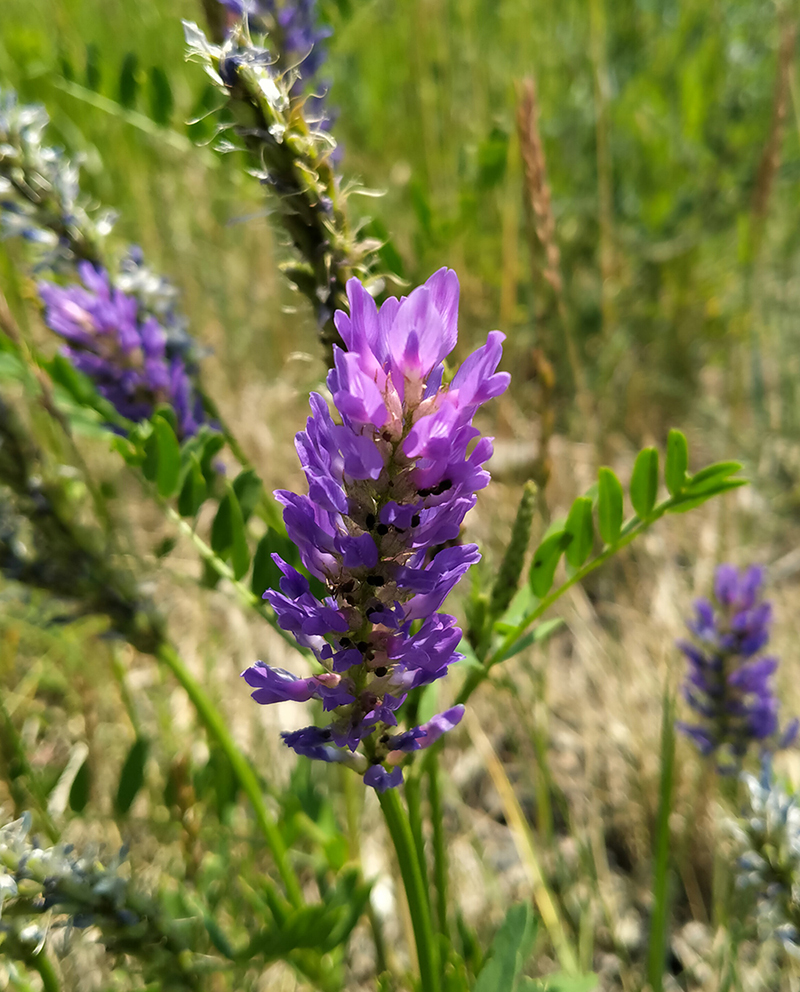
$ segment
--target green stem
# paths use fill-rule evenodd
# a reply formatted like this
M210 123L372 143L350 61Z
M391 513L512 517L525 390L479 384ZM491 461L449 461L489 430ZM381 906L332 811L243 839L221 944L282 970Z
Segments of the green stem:
M438 760L434 757L427 769L433 840L434 872L434 881L436 893L436 920L439 933L449 942L447 910L448 902L448 867L443 818L443 810L440 784L440 770Z
M438 959L431 920L426 882L418 858L414 840L409 822L396 789L389 789L378 797L396 853L410 912L415 939L421 984L421 992L440 992Z
M43 948L39 953L30 955L29 964L37 971L41 978L44 992L61 992L59 980L53 965Z
M269 848L292 904L299 907L304 903L298 879L289 862L285 846L277 826L266 807L261 788L251 765L235 744L220 712L169 643L163 641L158 647L156 657L168 667L186 691L207 731L226 755L236 778L251 803L258 825Z
M423 878L428 883L428 872L425 854L422 821L421 796L421 788L420 777L412 773L407 776L405 784L405 792L408 811L409 824L414 842L418 861ZM425 892L430 910L430 901L428 887L426 883Z
M648 979L653 992L662 992L663 982L669 909L670 858L670 835L669 820L672 809L672 799L674 775L675 742L674 733L674 699L665 691L663 703L661 753L661 772L654 852L653 900L648 957Z

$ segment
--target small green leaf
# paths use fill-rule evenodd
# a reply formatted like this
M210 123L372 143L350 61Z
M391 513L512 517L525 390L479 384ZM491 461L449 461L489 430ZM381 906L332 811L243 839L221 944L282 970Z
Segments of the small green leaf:
M118 101L124 108L131 109L135 107L138 88L137 70L138 66L138 59L135 52L128 52L125 56L121 68L118 89Z
M533 644L542 643L563 626L565 622L560 618L553 618L539 624L532 630L518 640L504 653L497 658L497 663L507 660L523 651ZM477 667L482 667L479 662Z
M251 584L251 589L256 596L261 597L267 589L278 589L282 573L270 556L274 553L279 554L283 560L293 564L297 554L295 547L286 535L269 528L267 532L261 539L255 552Z
M212 550L221 558L226 558L233 542L233 531L231 501L230 495L228 492L220 503L212 525L210 540Z
M91 789L91 776L89 760L87 756L74 778L70 789L68 802L71 809L77 813L82 813L88 802Z
M623 522L623 489L620 481L612 470L606 467L600 467L598 475L598 527L602 540L608 545L613 545L619 538Z
M565 553L567 561L572 568L579 568L584 562L591 551L594 537L592 513L592 500L587 497L579 497L574 502L569 513L565 527L565 531L571 538Z
M157 464L156 481L158 494L164 498L172 496L177 491L181 467L179 442L170 424L159 416L154 419L154 432L153 436L157 449Z
M248 468L239 473L233 483L233 488L240 506L243 519L246 523L258 504L263 491L263 484L253 468Z
M163 69L158 66L154 66L150 70L148 83L149 87L149 108L152 119L161 126L167 126L172 116L174 104L173 95L169 81Z
M510 908L493 941L489 953L490 957L480 972L473 992L512 992L532 950L536 934L536 921L529 905L525 901Z
M665 482L670 495L676 496L684 489L687 480L688 458L688 447L685 435L679 430L671 429L668 436L665 466Z
M231 524L232 532L231 561L235 579L240 580L247 572L250 565L250 555L242 512L236 494L230 489L227 497L230 501L231 509Z
M180 514L185 517L194 517L198 512L207 495L207 487L197 455L191 452L178 499L178 509Z
M656 501L658 485L658 453L655 448L649 447L640 451L636 459L630 484L631 501L635 511L640 520L646 520L652 511Z
M724 479L712 485L704 486L700 492L696 493L690 490L678 498L668 509L668 513L682 513L701 505L708 500L713 497L748 484L746 479Z
M720 480L732 475L741 470L743 466L739 463L734 461L726 461L713 464L701 470L688 479L686 489L694 492L703 491L706 486L715 484Z
M89 43L86 48L85 86L89 89L96 92L100 90L102 77L101 73L99 55L99 49L98 45L94 43Z
M122 768L117 792L114 803L117 814L122 816L127 813L144 782L144 771L150 743L144 737L138 737L130 749Z
M559 558L572 539L563 529L551 534L540 544L535 553L530 572L529 579L532 590L540 599L545 597L552 585Z
M216 456L223 447L225 443L222 435L218 433L209 433L205 439L203 446L202 454L200 459L201 469L207 484L210 490L216 480L218 473L214 464L214 460Z

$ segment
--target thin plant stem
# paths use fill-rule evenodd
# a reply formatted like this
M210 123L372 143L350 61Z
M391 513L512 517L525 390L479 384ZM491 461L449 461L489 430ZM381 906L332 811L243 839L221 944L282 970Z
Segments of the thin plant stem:
M41 978L43 987L43 992L61 992L61 986L55 969L50 959L46 954L44 948L37 953L30 956L29 961L30 965L36 970Z
M428 869L424 845L422 808L421 799L421 785L419 775L409 775L406 781L405 792L409 818L409 824L414 841L418 860L423 877L427 883L428 878ZM425 890L430 910L430 900L428 888L426 883Z
M359 828L361 806L358 779L347 769L340 765L340 781L344 798L349 856L363 874ZM370 899L367 903L367 917L372 931L375 954L376 973L382 974L390 970L388 965L386 944L382 926Z
M440 770L438 758L434 758L426 770L428 779L428 792L430 804L432 829L436 919L438 930L449 945L449 935L447 911L448 903L448 864L443 820L444 816L441 792Z
M662 991L667 941L667 928L669 915L670 857L670 835L669 820L672 808L672 799L674 780L675 741L674 718L674 698L665 691L662 711L661 768L658 812L656 822L653 883L653 904L648 955L648 981L653 992Z
M207 731L225 754L239 783L249 800L261 832L268 846L291 903L296 906L303 905L303 897L298 879L289 861L285 845L275 822L266 807L262 791L251 765L236 745L220 712L180 658L172 645L165 641L157 647L156 657L173 673L187 693Z
M378 797L396 854L409 908L415 940L420 976L420 992L440 992L441 988L437 949L432 925L426 881L417 856L417 851L408 818L401 802L397 789L388 789Z

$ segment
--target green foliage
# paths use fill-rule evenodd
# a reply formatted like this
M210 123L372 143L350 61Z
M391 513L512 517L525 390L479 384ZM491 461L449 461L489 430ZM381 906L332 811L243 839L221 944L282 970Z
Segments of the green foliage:
M630 497L634 510L641 520L647 519L655 506L658 489L658 476L659 460L658 451L654 448L645 448L638 455L635 462L630 483Z
M522 971L533 948L537 930L537 925L530 906L526 903L520 903L510 908L493 941L488 955L488 959L479 973L474 992L511 992L518 987L518 982Z
M91 771L88 756L82 764L77 773L70 788L69 797L69 806L72 811L79 814L83 812L87 804L90 797L91 787Z
M130 749L121 770L118 787L114 802L114 808L118 815L123 816L128 812L139 791L144 783L144 772L149 750L149 741L143 737L137 737Z
M580 497L574 501L565 525L565 533L571 538L566 547L566 561L574 568L581 567L591 551L594 537L594 531L592 515L593 509L592 500L588 497Z
M561 555L571 542L572 536L563 527L553 531L544 539L535 551L529 574L531 588L537 597L542 598L547 594L553 583L556 569Z
M628 543L643 529L649 526L665 513L681 513L700 505L712 497L747 484L746 480L730 478L743 467L737 462L722 462L709 466L692 476L688 475L688 447L685 436L673 429L669 436L664 480L671 497L657 504L659 481L659 458L657 449L649 447L639 452L634 464L630 485L630 500L636 515L624 524L623 485L610 468L599 468L596 490L598 530L605 543L604 549L590 559L594 533L593 515L595 502L590 496L579 497L574 501L566 522L553 524L535 551L529 577L530 587L536 598L554 600L578 577L591 570ZM567 583L551 595L558 563L563 552L572 573ZM538 606L533 610L538 617Z
M621 532L624 514L623 503L623 490L622 485L612 470L606 467L600 467L598 475L598 530L603 541L610 545L617 541Z

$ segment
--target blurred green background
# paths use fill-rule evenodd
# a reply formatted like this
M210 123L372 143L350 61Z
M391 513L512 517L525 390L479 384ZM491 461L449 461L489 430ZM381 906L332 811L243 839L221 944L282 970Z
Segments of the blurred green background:
M602 432L621 429L632 441L662 437L667 425L710 416L726 430L769 429L794 436L797 428L797 197L800 180L795 70L791 49L781 68L780 39L790 33L791 9L753 0L562 0L373 0L326 0L319 11L333 29L324 76L338 114L335 131L344 146L343 174L386 195L357 201L353 209L393 238L392 263L413 284L444 263L457 268L464 290L465 338L498 326L509 335L509 361L520 391L535 373L528 356L539 345L557 368L559 425L573 425L573 383L553 294L541 277L541 260L528 213L515 123L516 83L533 74L539 94L541 132L565 285L564 300ZM291 351L317 352L307 312L283 285L273 262L285 254L281 236L271 237L262 192L233 156L223 159L193 143L212 140L213 120L190 124L219 100L197 67L184 62L180 17L204 21L199 0L142 0L136 4L91 0L4 0L0 41L0 79L49 107L57 140L84 155L88 186L97 199L119 210L119 234L138 243L181 288L195 335L213 346L234 388L243 361L271 377Z

